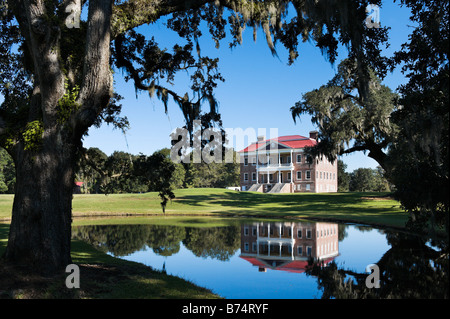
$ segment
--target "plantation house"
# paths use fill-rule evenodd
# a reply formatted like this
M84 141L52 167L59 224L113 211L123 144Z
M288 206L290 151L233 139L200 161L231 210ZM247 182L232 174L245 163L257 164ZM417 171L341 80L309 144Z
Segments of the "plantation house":
M317 223L301 222L269 223L259 222L241 226L241 253L239 257L257 267L260 272L264 272L268 269L300 273L304 272L308 266L309 260L320 261L325 265L339 255L339 232L338 225L334 223Z
M240 184L242 190L275 193L314 192L318 193L325 192L337 192L337 160L333 163L329 162L326 158L313 158L305 153L305 147L314 147L317 143L318 133L312 130L309 137L297 135L284 136L265 140L264 136L259 136L258 140L239 152L240 156Z

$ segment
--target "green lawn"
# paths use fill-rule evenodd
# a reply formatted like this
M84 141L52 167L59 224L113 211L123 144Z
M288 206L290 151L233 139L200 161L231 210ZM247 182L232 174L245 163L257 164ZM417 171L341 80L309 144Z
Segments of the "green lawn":
M173 215L203 215L265 217L283 218L287 217L325 219L331 219L339 221L348 221L387 226L403 227L407 218L407 214L401 210L399 203L392 199L385 199L382 193L367 193L289 194L265 194L253 192L239 192L222 189L205 189L181 189L175 191L176 198L166 206L166 216ZM155 215L163 215L159 198L156 193L144 193L146 194L74 195L73 202L73 215L77 217L82 216ZM0 219L10 219L12 204L12 195L0 195Z

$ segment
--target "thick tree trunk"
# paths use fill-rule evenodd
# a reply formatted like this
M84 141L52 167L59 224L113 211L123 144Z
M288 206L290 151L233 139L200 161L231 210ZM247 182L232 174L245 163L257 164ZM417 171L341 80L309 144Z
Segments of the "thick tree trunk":
M60 135L58 138L45 138L40 148L34 151L26 150L19 150L16 154L15 160L16 164L16 185L9 239L5 255L6 261L19 264L25 264L37 272L49 274L56 273L64 269L66 265L71 263L70 251L71 235L71 207L74 176L73 171L76 147L70 143L65 143Z
M68 91L66 85L66 66L61 58L61 26L59 22L49 18L48 7L44 1L30 1L14 0L11 4L33 61L34 87L33 95L30 101L28 117L22 131L16 134L13 146L8 150L14 159L16 168L16 185L8 245L4 256L7 262L23 264L38 272L52 274L62 270L71 262L70 252L71 234L71 208L75 163L82 136L97 119L102 110L107 106L112 95L112 75L110 67L110 29L113 0L90 0L85 42L82 38L79 43L85 45L82 74L78 84L80 91L74 102L61 100ZM37 122L44 130L42 135L31 127ZM36 145L24 145L30 142L30 137ZM70 5L71 1L64 1L64 6ZM61 12L68 12L62 7Z

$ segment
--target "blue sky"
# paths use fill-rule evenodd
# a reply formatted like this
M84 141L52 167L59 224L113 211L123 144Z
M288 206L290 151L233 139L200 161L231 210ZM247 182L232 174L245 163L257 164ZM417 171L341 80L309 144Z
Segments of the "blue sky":
M308 116L302 116L295 124L289 110L301 98L302 94L323 85L334 76L338 62L333 67L312 43L304 43L299 46L300 56L292 66L287 65L288 54L280 44L277 48L278 58L272 55L266 43L264 35L260 29L256 42L253 41L252 29L246 29L243 34L243 44L229 50L227 39L222 40L220 50L215 49L207 31L200 41L203 55L220 58L219 69L226 82L220 82L214 96L218 100L224 128L250 128L266 130L268 137L270 128L277 128L279 135L308 135L310 131L315 129ZM149 155L155 151L165 147L170 147L170 134L175 128L184 126L182 114L177 105L169 102L169 112L165 115L163 103L155 97L150 99L146 92L137 95L132 82L125 83L120 71L115 76L115 90L124 97L122 115L128 116L131 126L125 137L120 131L104 124L99 128L92 127L83 142L84 148L97 147L109 155L116 150L136 154L141 153ZM380 11L380 21L383 26L391 26L390 39L391 47L385 52L388 56L400 48L401 44L407 41L407 36L411 31L408 10L391 1L384 3ZM148 37L154 36L159 44L169 49L181 39L172 31L166 29L163 20L142 29ZM377 163L361 153L342 157L349 172L360 167L376 167ZM398 71L387 76L384 83L392 89L397 89L398 85L405 82L403 75ZM174 90L183 95L189 89L185 74L175 80ZM338 60L346 58L346 51L342 50Z

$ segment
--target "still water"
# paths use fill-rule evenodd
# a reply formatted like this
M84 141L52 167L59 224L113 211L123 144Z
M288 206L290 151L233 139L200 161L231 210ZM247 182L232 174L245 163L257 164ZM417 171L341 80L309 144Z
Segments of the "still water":
M90 242L96 248L116 257L142 263L153 268L188 280L200 286L206 287L222 297L242 299L281 299L347 298L448 298L448 252L448 243L429 240L399 232L380 230L364 226L317 222L270 222L257 220L241 222L234 220L228 226L216 227L189 227L157 225L126 225L80 226L73 229L73 237ZM380 288L368 288L365 281L369 275L365 268L372 264L378 265ZM374 271L370 282L375 283L376 276Z

